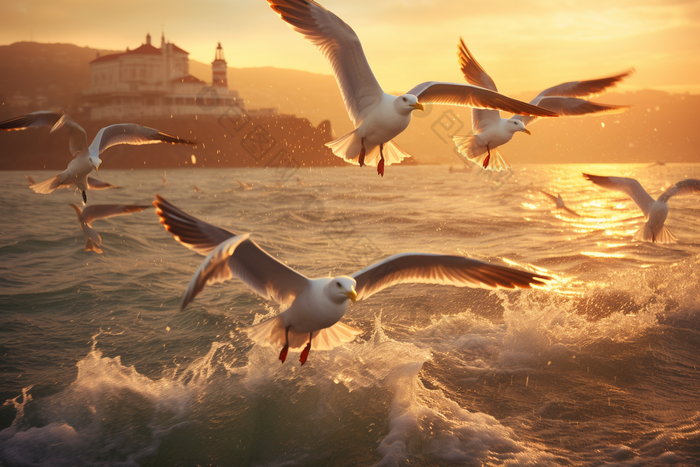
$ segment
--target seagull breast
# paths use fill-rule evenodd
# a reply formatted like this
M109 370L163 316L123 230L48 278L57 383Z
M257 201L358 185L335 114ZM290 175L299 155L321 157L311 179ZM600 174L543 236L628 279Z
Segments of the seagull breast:
M310 286L295 299L290 308L285 311L285 324L292 327L296 333L315 332L332 326L338 322L344 316L348 306L349 299L339 303L332 301L326 290L326 286L333 279L327 278L311 279Z
M385 93L380 103L373 109L359 126L360 136L366 139L369 144L383 144L393 139L405 130L411 122L411 111L404 113L400 111L401 105L397 103L397 97ZM413 110L410 106L409 110Z

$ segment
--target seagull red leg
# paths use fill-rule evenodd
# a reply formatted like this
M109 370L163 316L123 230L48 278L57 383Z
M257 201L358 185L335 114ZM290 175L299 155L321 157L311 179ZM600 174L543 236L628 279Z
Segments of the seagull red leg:
M285 345L281 351L279 357L281 361L281 363L284 363L287 357L288 349L289 349L288 338L288 333L291 326L287 326L285 330Z
M488 153L486 158L485 159L483 163L483 168L487 168L490 160L490 149L487 143L487 149Z
M310 349L311 349L311 341L313 337L313 333L314 332L310 333L310 337L309 341L307 345L302 352L300 356L300 361L302 366L306 361L307 361Z
M380 144L380 160L377 166L377 173L383 177L384 173L384 166L385 162L383 154L383 144Z
M358 160L360 167L364 166L366 164L364 164L366 152L364 144L364 138L362 138L361 141L361 150L359 156L359 160Z

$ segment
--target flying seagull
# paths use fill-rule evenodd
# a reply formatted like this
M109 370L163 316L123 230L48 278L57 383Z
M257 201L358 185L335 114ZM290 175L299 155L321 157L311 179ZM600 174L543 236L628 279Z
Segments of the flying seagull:
M410 122L412 112L417 109L424 110L423 104L444 104L503 110L517 114L540 116L557 116L556 112L522 102L478 86L432 81L422 83L398 97L384 92L375 78L365 56L359 39L352 28L331 12L312 0L268 0L272 8L291 28L313 44L320 50L331 65L349 115L355 127L355 131L326 144L336 155L355 165L376 165L378 173L383 176L384 166L399 162L410 155L402 150L392 140L406 129Z
M110 125L101 129L94 138L90 146L88 146L86 133L84 129L67 115L49 111L39 111L0 122L0 130L22 130L32 127L50 126L52 133L65 126L69 133L69 148L74 158L68 165L65 171L49 179L29 186L37 193L48 194L59 188L75 185L82 191L83 204L87 203L86 191L89 187L88 180L88 175L93 169L97 170L102 162L99 156L107 149L113 146L121 144L139 145L160 143L183 144L194 145L198 143L166 134L154 129L130 123Z
M576 216L581 217L579 214L572 210L567 207L560 193L556 197L553 195L542 190L541 193L548 197L552 201L556 204L557 209L561 209L566 211L571 214Z
M401 283L427 283L492 289L501 288L529 288L533 285L543 285L549 277L460 256L419 253L406 253L394 255L349 276L329 277L310 279L269 255L245 235L240 235L205 222L184 212L156 194L156 212L165 228L183 245L206 257L193 277L180 302L180 310L184 309L206 285L223 282L235 276L264 298L289 307L277 316L246 329L249 338L260 345L283 347L278 358L284 363L288 350L303 350L299 360L304 364L311 349L326 350L353 340L361 331L341 322L350 301L364 299L388 287Z
M128 214L150 208L151 206L147 205L143 206L135 205L92 205L87 207L83 210L75 204L71 204L78 216L78 221L83 232L87 237L87 242L85 246L85 251L94 251L101 254L102 239L98 232L92 228L91 223L96 220L109 218L115 216Z
M637 180L631 178L599 176L583 173L584 178L601 187L611 190L619 191L628 195L639 207L647 220L643 227L635 235L635 240L649 241L657 243L677 243L677 238L664 224L669 211L668 200L673 196L694 193L700 193L700 180L688 179L681 181L673 185L660 195L656 201L648 194Z
M509 142L516 132L531 133L526 127L537 120L539 116L527 116L515 115L509 119L501 118L498 110L472 109L472 134L468 136L460 135L452 136L460 154L486 169L498 171L507 169L510 165L496 148ZM620 74L604 78L582 81L567 82L546 89L536 96L530 103L555 112L560 116L582 116L594 114L602 114L619 113L625 111L629 106L600 104L583 99L603 92L634 72L633 69ZM474 85L497 91L497 87L492 79L476 60L460 37L458 53L461 70L467 82Z

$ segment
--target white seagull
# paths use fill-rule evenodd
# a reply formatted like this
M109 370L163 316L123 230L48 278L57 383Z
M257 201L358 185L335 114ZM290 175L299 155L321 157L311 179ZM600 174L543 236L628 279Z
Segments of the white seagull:
M0 122L0 130L8 131L23 130L32 127L50 126L52 133L65 126L69 133L69 148L74 158L63 172L49 179L29 186L37 193L47 194L52 192L56 189L75 185L82 191L83 205L87 202L86 190L90 188L88 181L88 175L93 169L97 170L102 162L100 156L106 149L119 144L139 145L160 143L183 144L194 145L198 143L166 134L154 129L130 123L110 125L101 129L88 147L86 131L67 115L49 111L39 111Z
M542 116L558 116L555 112L522 102L478 86L432 81L420 84L399 97L384 92L374 76L365 56L359 39L352 28L331 12L312 0L268 0L272 8L294 30L316 46L325 56L332 68L350 118L356 130L338 139L327 143L335 155L357 165L376 165L379 174L383 176L384 166L399 162L410 155L402 150L392 140L406 129L410 122L412 112L417 109L423 110L423 104L445 104L504 110L518 114Z
M466 158L488 170L502 171L511 166L496 148L509 142L516 132L532 133L525 127L537 120L538 116L525 116L515 115L509 119L502 118L497 110L472 109L472 135L454 135L453 139L460 153ZM581 116L605 113L619 113L625 111L629 106L608 105L592 102L581 98L599 94L631 74L635 70L630 70L620 74L604 78L582 81L567 82L546 89L536 96L530 103L555 112L560 116ZM495 83L476 60L460 37L458 56L461 69L468 83L497 91Z
M643 227L635 235L635 240L649 241L657 243L677 243L677 238L664 224L669 211L668 201L672 196L681 194L700 193L700 180L688 179L681 181L673 185L660 195L656 201L648 194L637 180L631 178L599 176L583 173L584 178L599 186L611 190L619 191L628 195L639 207L647 220Z
M499 288L529 288L533 285L543 285L549 277L460 256L419 253L405 253L392 256L349 276L329 277L310 279L292 269L268 254L245 235L239 235L196 218L182 211L156 194L156 212L165 228L183 245L206 257L192 279L181 300L180 309L184 309L206 285L223 282L236 276L262 297L289 307L277 316L245 329L250 339L258 344L282 348L279 358L284 363L289 349L298 350L303 348L299 361L304 365L310 350L326 350L353 340L361 331L340 322L347 309L349 302L366 298L390 286L402 283L428 283L492 289Z
M85 251L94 251L101 254L102 239L98 232L92 228L91 223L96 220L108 218L142 211L151 207L148 205L143 206L135 205L92 205L87 207L83 210L75 204L71 204L78 216L78 221L82 231L87 237L87 242L85 246Z
M572 210L567 207L560 193L556 197L553 195L542 190L541 193L548 197L552 201L556 204L557 209L561 209L566 211L571 214L576 216L581 217L579 214Z

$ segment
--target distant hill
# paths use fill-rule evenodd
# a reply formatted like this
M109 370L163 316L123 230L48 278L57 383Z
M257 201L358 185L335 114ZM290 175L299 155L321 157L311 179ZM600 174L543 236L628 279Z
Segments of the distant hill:
M89 62L97 57L97 53L106 54L116 52L75 46L71 44L47 44L32 42L20 42L5 46L0 46L0 99L5 107L12 96L20 94L30 99L31 110L36 110L36 104L46 108L69 108L73 106L76 98L90 83ZM42 106L41 97L47 98ZM3 108L0 115L7 115Z
M633 105L632 109L620 115L574 119L544 119L531 126L532 136L519 134L501 151L511 163L541 162L546 163L589 162L649 162L660 160L671 162L695 162L700 160L697 149L700 138L694 127L700 112L700 96L649 90L622 93L612 92L595 99L602 102ZM48 100L38 108L35 102L25 110L43 108L63 108L72 113L79 112L74 100L89 84L89 62L100 53L115 53L67 44L45 44L22 42L0 47L0 100L7 101L9 96L20 93L36 102L36 96L45 96ZM229 87L237 90L244 99L248 108L277 107L281 113L306 117L316 127L322 120L330 120L333 136L339 137L353 129L346 112L335 80L332 76L278 68L230 68L228 73ZM434 106L423 112L415 112L412 124L397 140L400 146L412 154L418 163L460 163L450 138L454 133L464 134L469 132L471 126L469 109ZM211 65L190 60L190 72L201 79L211 81ZM0 119L9 118L19 110L3 105L0 109ZM538 93L532 92L514 96L527 101Z

